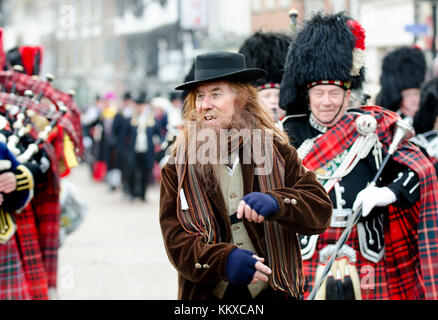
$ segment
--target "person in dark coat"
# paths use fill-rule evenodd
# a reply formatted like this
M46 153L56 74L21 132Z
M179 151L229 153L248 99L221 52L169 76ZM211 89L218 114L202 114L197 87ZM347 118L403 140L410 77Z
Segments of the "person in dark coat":
M256 90L249 82L265 75L264 70L246 67L244 54L220 51L196 56L194 80L179 85L176 90L188 90L184 114L187 121L172 147L172 157L163 168L160 193L160 224L166 249L169 259L178 272L178 299L238 301L257 300L300 299L305 284L297 233L316 234L323 232L328 225L331 215L332 207L327 195L318 182L314 173L305 169L298 159L296 151L289 143L287 136L275 126L274 122L258 101ZM262 166L261 141L255 138L257 132L262 134L270 151L265 150L266 160ZM228 132L228 136L218 148L216 134ZM204 133L209 135L207 147L196 143ZM227 161L219 163L218 154L213 155L219 148ZM199 134L192 135L192 128L200 129Z
M125 92L122 103L117 113L114 117L111 128L110 142L110 146L115 158L113 170L108 172L108 180L111 190L114 190L119 187L124 179L125 164L125 160L127 148L127 139L132 110L133 101L130 92Z
M128 190L131 199L138 198L146 202L146 192L152 172L154 161L154 135L160 137L160 133L157 127L157 123L155 114L148 102L146 92L141 92L139 96L135 101L136 105L135 110L131 119L127 134L129 137L127 163L129 167L128 180Z

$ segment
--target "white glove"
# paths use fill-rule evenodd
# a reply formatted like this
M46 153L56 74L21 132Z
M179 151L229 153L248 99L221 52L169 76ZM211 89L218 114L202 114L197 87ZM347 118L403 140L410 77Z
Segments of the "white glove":
M387 187L383 187L381 188L373 186L370 186L359 192L353 205L353 211L357 210L357 209L362 203L362 216L366 217L375 206L379 207L383 207L388 205L397 201L396 195Z

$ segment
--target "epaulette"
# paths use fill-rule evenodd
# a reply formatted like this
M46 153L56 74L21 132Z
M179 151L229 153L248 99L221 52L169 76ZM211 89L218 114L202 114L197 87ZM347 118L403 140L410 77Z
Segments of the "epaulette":
M31 172L28 168L23 165L20 165L15 169L20 172L15 174L17 182L17 187L16 191L31 190L33 190L34 186L34 180Z
M4 244L12 237L16 230L16 227L12 218L12 216L1 207L0 208L0 244Z

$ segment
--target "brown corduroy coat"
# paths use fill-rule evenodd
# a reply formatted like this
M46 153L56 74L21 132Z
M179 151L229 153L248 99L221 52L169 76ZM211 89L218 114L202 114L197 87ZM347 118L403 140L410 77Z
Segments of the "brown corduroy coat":
M180 224L177 215L178 180L175 164L168 164L163 167L160 194L160 214L159 219L167 255L178 273L178 299L189 300L204 300L213 298L213 289L220 280L227 280L226 271L226 265L229 254L236 246L230 243L231 239L231 224L221 191L209 196L210 201L221 226L221 236L223 242L212 244L203 243L201 236L187 233ZM280 207L279 211L271 218L284 226L294 234L312 235L324 232L329 225L332 212L332 204L325 190L317 180L315 174L303 167L295 149L288 145L276 145L285 162L285 187L267 192L276 198ZM263 223L252 223L244 219L244 224L251 240L260 257L264 257L267 264L267 251ZM260 191L257 178L254 174L254 164L241 164L244 188L244 195L254 191ZM299 249L299 243L292 246Z

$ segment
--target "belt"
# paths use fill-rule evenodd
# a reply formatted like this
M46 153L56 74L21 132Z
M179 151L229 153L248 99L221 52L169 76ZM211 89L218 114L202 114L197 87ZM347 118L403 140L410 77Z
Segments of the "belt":
M349 220L352 215L352 209L338 209L334 208L333 211L331 219L330 227L343 228L347 226Z

